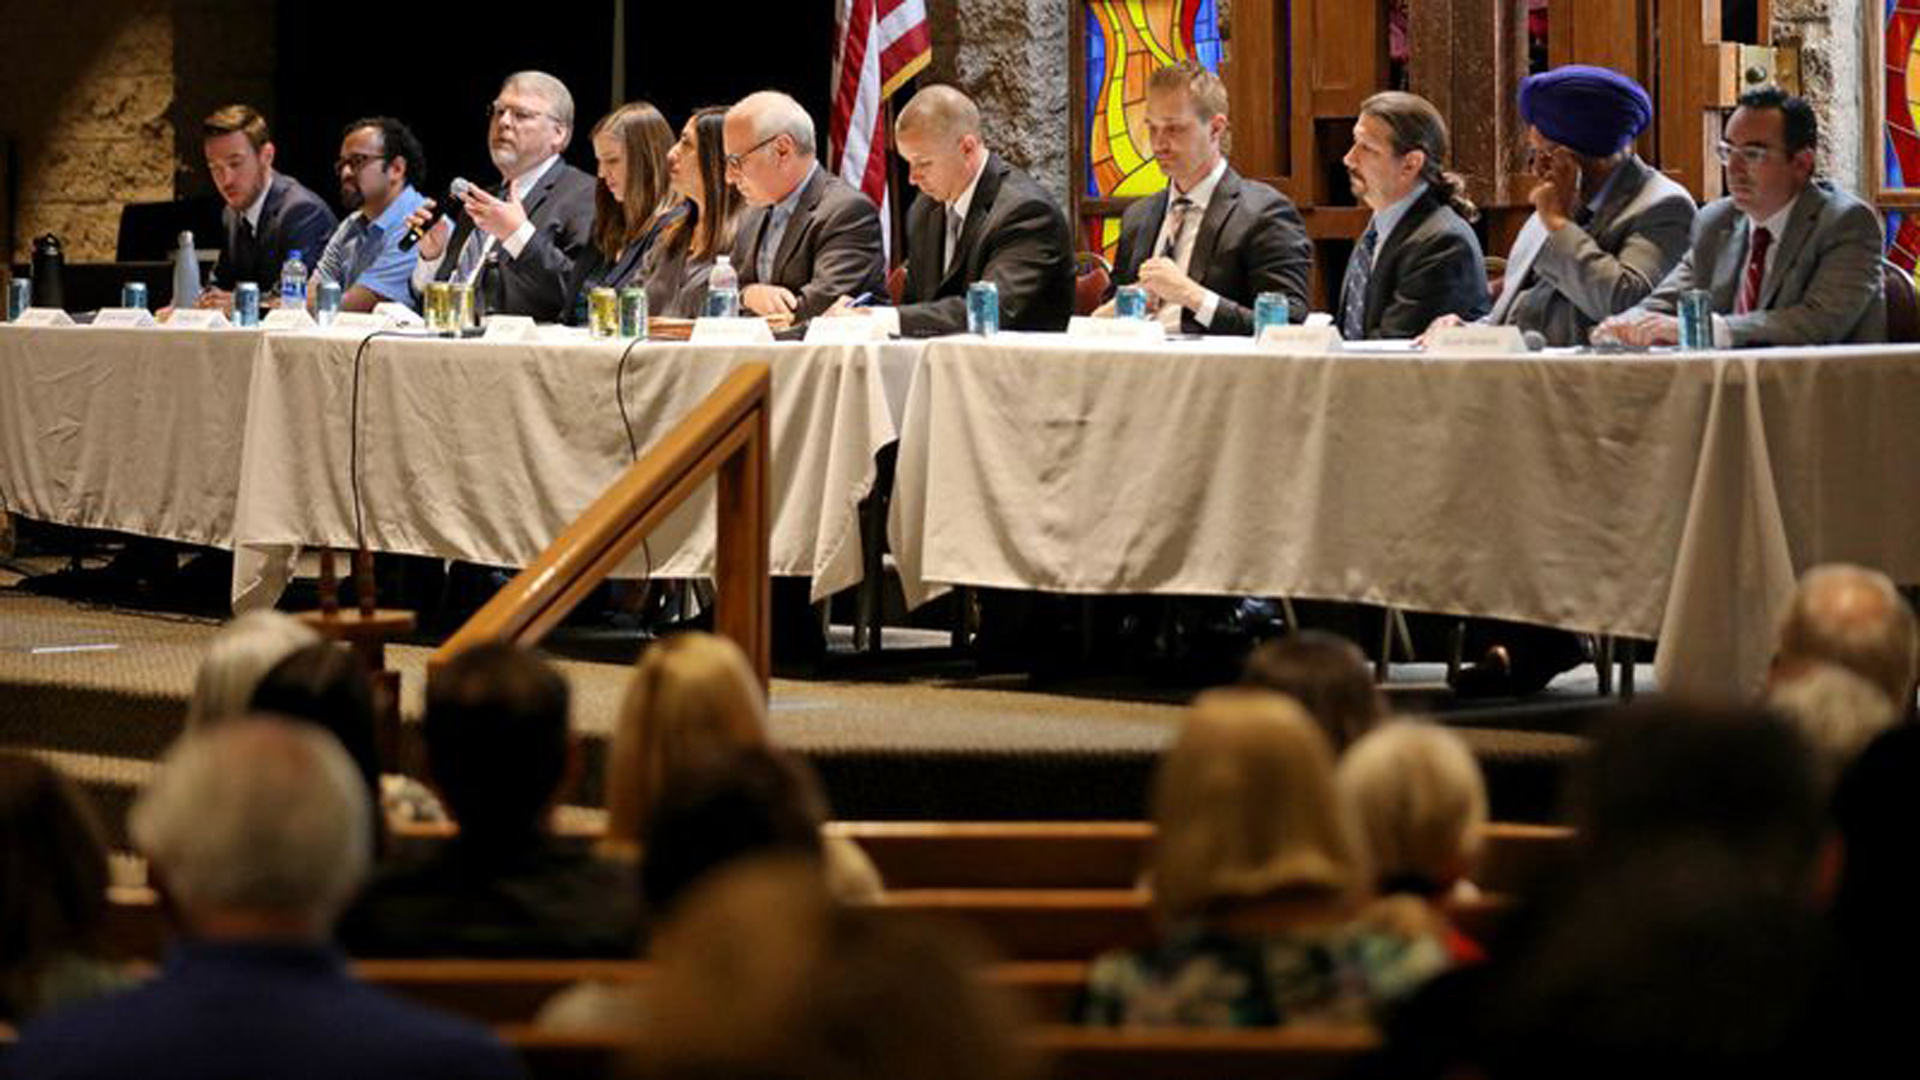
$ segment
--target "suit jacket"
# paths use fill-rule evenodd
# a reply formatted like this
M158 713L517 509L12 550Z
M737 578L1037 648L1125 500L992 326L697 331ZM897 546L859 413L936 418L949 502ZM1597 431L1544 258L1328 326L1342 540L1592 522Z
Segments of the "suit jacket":
M1362 325L1364 338L1411 338L1420 335L1437 316L1450 313L1472 321L1486 314L1490 306L1484 259L1476 236L1465 220L1430 189L1417 199L1379 247L1368 287ZM1344 296L1337 310L1344 310Z
M1886 340L1886 315L1881 273L1883 238L1878 213L1862 201L1822 180L1810 183L1795 201L1782 236L1777 237L1757 309L1743 314L1733 314L1746 263L1751 222L1727 197L1703 207L1696 220L1688 253L1641 307L1662 314L1675 314L1682 293L1701 287L1710 292L1712 310L1723 317L1735 347L1881 342Z
M945 204L921 193L909 212L907 278L899 315L901 334L915 338L965 331L967 324L967 292L972 281L991 280L998 286L1001 327L1012 330L1055 331L1064 329L1072 315L1074 302L1074 263L1071 234L1064 213L1037 183L996 155L990 154L981 169L951 263L945 264Z
M237 1080L242 1077L321 1078L518 1077L519 1065L484 1028L398 999L350 978L342 958L330 949L305 944L189 941L174 948L157 979L126 992L54 1012L26 1027L7 1060L11 1077L81 1080L135 1075L163 1080Z
M1535 213L1522 229L1509 254L1503 290L1495 299L1487 321L1539 332L1549 346L1585 345L1596 323L1629 308L1652 292L1684 255L1697 209L1689 191L1630 154L1621 164L1599 205L1585 225L1571 223L1550 233Z
M640 236L626 246L611 263L590 239L573 261L566 288L569 299L564 321L577 325L586 325L587 294L594 288L606 287L618 290L631 285L646 285L644 267L657 240L664 234L670 224L686 214L682 204L658 216ZM537 243L551 246L553 241L546 234L536 233L528 248ZM648 316L662 314L655 309L653 294L649 291Z
M886 268L877 208L862 194L820 166L805 186L783 233L766 283L783 286L796 294L795 320L807 320L823 312L841 296L856 296L863 293L884 297ZM742 216L730 257L742 287L761 282L756 270L758 246L772 207L752 207Z
M482 268L476 294L483 299L488 313L525 315L544 322L560 321L571 298L568 288L574 261L590 244L596 178L560 160L554 163L521 201L536 232L516 258L496 244L488 266ZM434 280L450 280L459 265L459 255L465 242L484 243L485 233L476 234L471 218L461 212ZM505 197L505 183L491 190L496 197Z
M241 214L227 207L223 212L227 233L208 283L229 292L239 281L252 281L260 285L264 293L276 293L282 266L293 250L300 250L309 269L316 265L338 222L334 213L321 198L289 176L274 173L252 239L243 236Z
M1289 198L1264 183L1244 179L1228 166L1215 188L1196 234L1187 275L1220 297L1211 326L1202 326L1191 311L1182 312L1182 330L1189 333L1252 334L1252 305L1259 292L1278 291L1288 295L1293 321L1301 321L1308 309L1307 289L1313 254L1302 219ZM1151 257L1172 197L1170 188L1134 203L1124 212L1114 276L1116 286L1137 282L1140 266Z

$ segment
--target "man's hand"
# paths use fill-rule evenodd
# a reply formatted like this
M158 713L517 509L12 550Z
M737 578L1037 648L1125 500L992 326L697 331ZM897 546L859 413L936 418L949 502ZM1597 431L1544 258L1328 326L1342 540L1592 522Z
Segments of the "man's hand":
M782 286L756 282L741 289L740 300L742 306L756 315L769 316L780 314L791 314L797 304L797 295Z
M1101 318L1111 318L1114 316L1116 304L1115 300L1111 299L1099 305L1090 313L1092 317Z
M423 234L415 250L419 257L428 261L436 260L444 253L450 234L450 221L444 217L434 227ZM426 199L405 219L402 233L424 227L436 205L434 200Z
M228 313L232 311L233 299L231 292L210 286L203 290L192 306L205 309L215 309Z
M1611 341L1635 348L1677 344L1679 340L1679 323L1675 316L1645 312L1628 312L1608 318L1597 326L1590 337L1595 344Z
M462 198L468 214L474 221L476 227L490 234L498 241L504 241L527 222L527 216L523 206L517 198L505 200L496 198L479 188L470 188Z
M1458 315L1449 313L1436 317L1416 340L1417 347L1426 348L1432 335L1437 331L1462 325L1463 321Z
M1171 303L1183 308L1197 310L1205 299L1205 290L1183 272L1171 258L1156 256L1147 260L1141 265L1138 276L1138 283L1146 288L1150 294L1163 303Z
M822 317L836 317L865 314L866 310L864 307L856 307L853 297L842 295L827 310L822 313ZM754 288L759 286L749 286Z
M1529 196L1545 227L1550 231L1556 231L1569 224L1579 198L1581 175L1572 154L1563 148L1555 148L1544 158L1544 168L1537 161L1535 172L1540 182L1535 185Z

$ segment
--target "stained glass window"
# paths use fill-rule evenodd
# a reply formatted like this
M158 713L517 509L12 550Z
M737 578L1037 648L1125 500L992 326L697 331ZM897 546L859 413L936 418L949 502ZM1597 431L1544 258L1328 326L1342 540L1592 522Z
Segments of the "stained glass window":
M1920 61L1920 0L1884 0L1885 115L1884 134L1885 175L1882 179L1882 190L1899 190L1920 187ZM1920 256L1920 217L1909 213L1888 213L1887 222L1888 258L1910 271L1915 268L1916 256Z

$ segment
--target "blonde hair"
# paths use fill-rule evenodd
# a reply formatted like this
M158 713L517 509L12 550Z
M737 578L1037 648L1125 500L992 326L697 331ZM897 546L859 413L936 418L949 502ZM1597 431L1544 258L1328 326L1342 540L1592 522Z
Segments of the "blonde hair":
M1205 913L1209 906L1299 890L1345 900L1361 892L1367 879L1362 851L1340 812L1333 786L1333 757L1325 737L1305 710L1292 698L1253 688L1224 688L1203 693L1191 706L1178 738L1161 763L1154 786L1154 815L1159 829L1151 860L1155 901L1164 916L1175 918Z
M610 854L634 855L654 804L667 776L724 751L766 744L764 694L745 656L733 641L709 633L687 632L658 640L643 652L620 709L608 753L606 783L608 818L605 846Z
M1488 815L1486 788L1477 761L1458 734L1432 723L1413 719L1395 719L1380 726L1356 741L1343 756L1336 771L1336 784L1346 810L1365 838L1378 883L1421 883L1436 891L1449 885L1467 870L1479 849Z

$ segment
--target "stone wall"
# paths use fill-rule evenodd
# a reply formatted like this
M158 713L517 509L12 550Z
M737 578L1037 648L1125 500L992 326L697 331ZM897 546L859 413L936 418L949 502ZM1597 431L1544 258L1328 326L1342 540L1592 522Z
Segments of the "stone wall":
M957 86L979 104L988 145L1030 174L1065 205L1069 185L1070 132L1068 66L1068 16L1080 6L1072 0L929 0L928 11L933 33L934 57L924 78Z
M1801 48L1803 93L1815 107L1822 128L1816 171L1846 188L1863 194L1872 165L1872 147L1864 91L1866 48L1875 20L1865 0L1774 0L1772 11L1774 44L1785 44L1797 40Z

